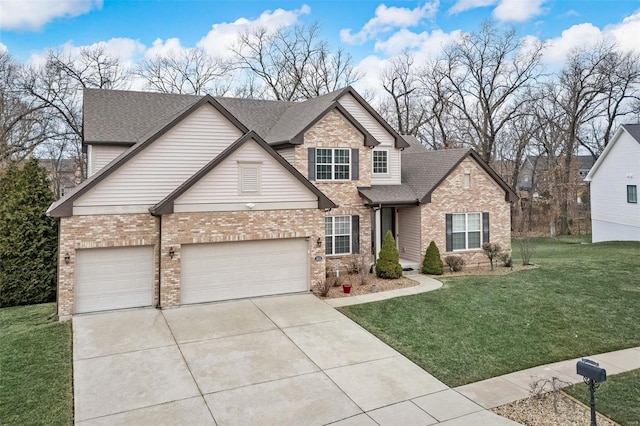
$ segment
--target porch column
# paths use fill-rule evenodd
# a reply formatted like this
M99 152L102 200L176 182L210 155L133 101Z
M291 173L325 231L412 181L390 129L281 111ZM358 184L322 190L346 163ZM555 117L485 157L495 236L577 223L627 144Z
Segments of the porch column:
M375 257L374 262L378 258L381 247L381 208L376 208L378 209L374 209L375 234Z

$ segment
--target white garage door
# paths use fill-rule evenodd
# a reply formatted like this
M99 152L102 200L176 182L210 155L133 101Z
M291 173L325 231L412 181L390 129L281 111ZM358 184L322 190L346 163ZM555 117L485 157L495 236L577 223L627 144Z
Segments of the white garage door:
M102 249L84 249L76 251L75 286L75 312L79 313L136 307L151 306L153 302L154 274L154 253L153 246L112 248Z
M181 245L181 303L186 304L306 291L309 289L309 266L308 243L305 239L280 239L269 240Z

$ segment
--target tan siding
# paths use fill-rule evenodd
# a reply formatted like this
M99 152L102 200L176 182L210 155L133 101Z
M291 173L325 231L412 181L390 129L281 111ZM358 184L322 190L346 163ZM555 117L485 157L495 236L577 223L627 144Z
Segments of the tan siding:
M293 165L295 161L295 147L289 147L291 148L287 148L281 149L277 151L279 155L280 155L291 164Z
M395 147L395 139L352 95L348 94L338 100L352 116L381 144L377 148L386 148L389 152L389 175L372 175L372 184L401 184L400 161L400 150Z
M627 203L627 185L635 185L640 188L640 144L624 131L613 146L596 171L590 184L591 200L591 214L594 221L619 224L627 226L640 227L640 203ZM605 235L597 235L598 240L607 239Z
M127 150L127 146L112 146L92 145L90 151L90 165L91 163L90 171L90 175L94 174L111 162L114 159Z
M95 186L92 190L75 201L74 206L120 206L127 205L150 206L158 202L242 135L229 121L210 105L204 105L150 145L109 176Z
M420 206L404 208L398 209L398 237L399 253L401 258L418 262L422 261L422 254L420 250L421 246L421 235L420 228L421 224L420 215Z
M261 209L260 203L312 202L318 200L316 196L272 157L268 154L253 141L249 141L240 148L176 200L175 205L213 204L242 203L256 203L255 209ZM242 162L256 163L259 168L259 193L241 193L239 182L239 164Z

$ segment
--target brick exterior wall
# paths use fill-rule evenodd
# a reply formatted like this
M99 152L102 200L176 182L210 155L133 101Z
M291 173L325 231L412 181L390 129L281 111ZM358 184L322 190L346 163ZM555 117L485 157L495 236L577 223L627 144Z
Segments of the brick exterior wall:
M331 111L304 134L304 144L295 147L294 167L308 178L308 148L359 148L359 180L345 181L313 181L312 183L339 207L326 212L326 216L360 215L360 254L365 255L368 263L373 263L373 257L371 253L372 242L371 241L372 213L371 209L363 205L363 201L356 188L371 185L372 148L364 146L364 137L339 111ZM351 256L329 255L326 260L328 269L339 270L343 273L351 261ZM324 234L322 253L324 256ZM324 222L321 230L324 232Z
M156 274L154 282L158 280L157 272L158 246L158 219L148 214L115 214L113 215L93 215L64 217L60 219L60 237L58 267L58 314L62 317L69 316L75 313L74 308L75 303L74 294L74 273L77 249L103 248L151 245L155 247L154 251L155 267ZM70 258L69 265L65 263L64 258L68 252ZM157 287L153 286L155 290L154 299L154 304L157 304Z
M499 243L504 251L511 251L511 244L510 202L505 201L505 191L494 182L474 160L467 158L432 192L431 203L422 205L421 224L421 253L424 253L431 240L435 241L443 258L451 253L462 256L468 266L488 263L488 259L481 249L446 252L446 229L445 214L453 213L489 212L490 234L491 242ZM471 174L471 184L469 189L463 189L463 179L466 172Z
M324 238L324 211L316 209L294 210L248 211L191 213L177 213L162 216L162 262L161 307L171 307L180 305L180 261L182 244L204 243L308 237L310 241L310 270L311 284L314 285L324 280L325 274L324 249L316 247L317 238ZM173 247L175 254L173 260L169 256L169 247ZM320 254L324 259L318 262L313 259Z

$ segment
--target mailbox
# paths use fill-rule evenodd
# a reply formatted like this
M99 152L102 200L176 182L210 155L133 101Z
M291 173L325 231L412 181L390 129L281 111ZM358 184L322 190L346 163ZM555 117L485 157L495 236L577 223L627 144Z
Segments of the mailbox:
M606 381L606 369L600 368L598 363L594 361L587 359L583 359L577 362L577 374L596 382L602 382Z

